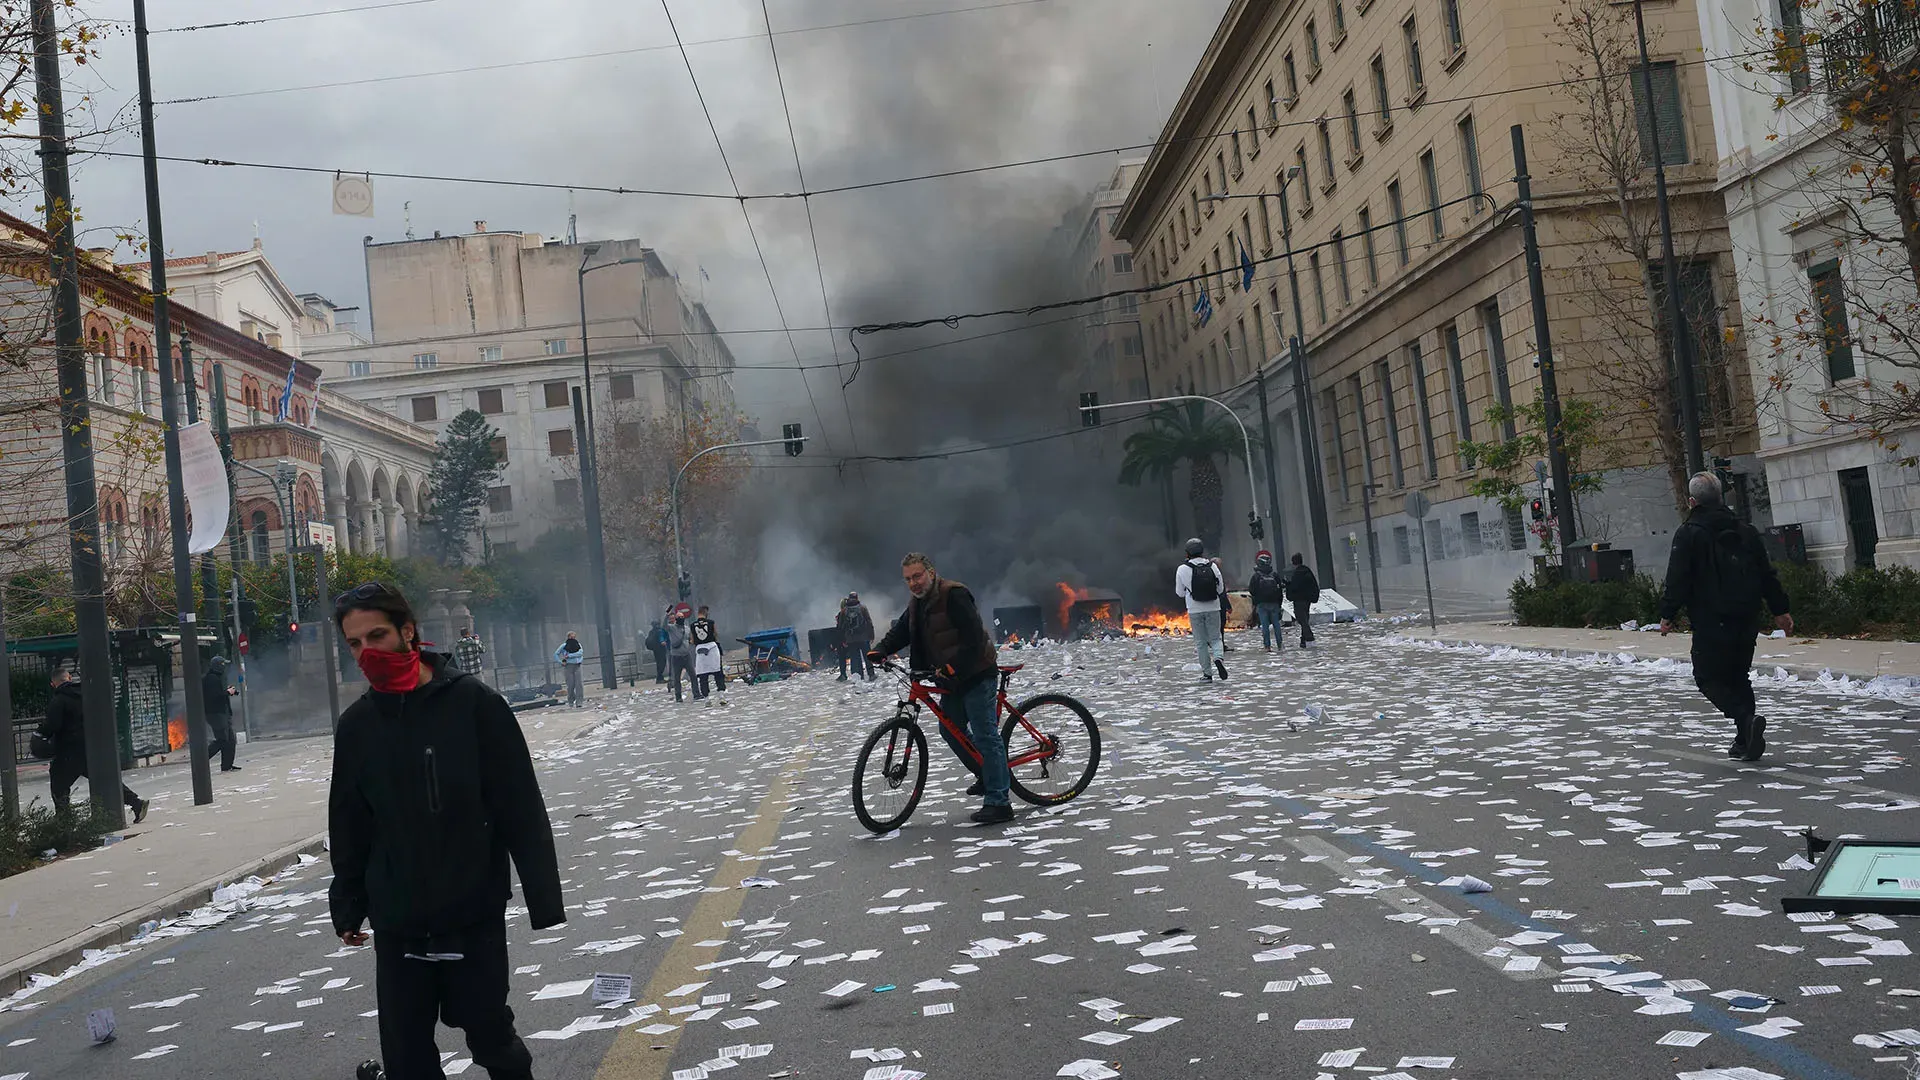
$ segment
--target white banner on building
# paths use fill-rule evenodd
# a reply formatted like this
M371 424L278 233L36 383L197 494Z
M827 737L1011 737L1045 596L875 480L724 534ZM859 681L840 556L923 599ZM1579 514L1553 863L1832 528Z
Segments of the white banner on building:
M307 524L307 538L309 545L317 545L322 547L330 554L335 552L337 547L336 532L334 525L309 520Z
M370 217L374 216L374 196L369 177L347 175L336 173L333 183L333 213L337 215Z
M193 518L188 550L193 554L201 554L212 550L222 542L231 516L230 488L225 463L209 426L204 422L187 425L179 430L183 491Z

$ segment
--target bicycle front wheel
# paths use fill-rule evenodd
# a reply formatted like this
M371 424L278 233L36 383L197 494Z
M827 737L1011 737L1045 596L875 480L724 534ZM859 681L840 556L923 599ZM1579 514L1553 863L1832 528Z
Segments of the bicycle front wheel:
M1089 710L1077 700L1064 694L1042 694L1014 706L1003 723L1002 734L1006 746L1012 789L1024 801L1037 805L1056 805L1069 801L1085 790L1097 771L1101 746L1099 729Z
M928 767L926 738L919 726L907 719L897 717L880 725L869 735L859 754L852 786L854 809L863 826L877 834L888 833L903 824L913 812L924 791Z

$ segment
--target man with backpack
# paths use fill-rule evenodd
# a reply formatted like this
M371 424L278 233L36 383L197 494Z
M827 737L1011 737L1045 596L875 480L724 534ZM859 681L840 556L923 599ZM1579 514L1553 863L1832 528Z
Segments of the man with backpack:
M867 661L867 653L875 636L875 628L870 614L856 593L849 593L841 608L836 624L842 640L839 681L847 681L847 664L850 659L855 673L871 683L877 677L873 668Z
M1225 587L1219 572L1205 554L1205 544L1198 538L1191 538L1185 544L1187 559L1176 570L1175 587L1177 595L1185 601L1204 680L1212 681L1216 670L1223 681L1228 678L1222 646L1223 623L1220 602Z
M1255 621L1260 625L1264 650L1272 652L1277 637L1282 648L1284 644L1282 604L1285 598L1284 584L1274 566L1272 553L1263 550L1257 553L1255 569L1249 580L1248 591L1254 606Z
M1320 587L1311 569L1305 565L1303 557L1299 552L1291 555L1291 566L1284 583L1286 598L1292 602L1295 620L1301 631L1300 647L1304 649L1309 646L1315 639L1311 629L1311 607L1320 598Z
M1690 514L1674 535L1660 611L1662 636L1671 633L1683 607L1688 611L1692 627L1691 653L1696 684L1709 701L1735 723L1736 735L1728 755L1746 761L1758 761L1765 752L1766 719L1758 714L1750 674L1760 625L1759 610L1763 600L1779 629L1791 634L1793 623L1788 601L1756 529L1740 520L1724 505L1722 484L1713 473L1693 475L1688 486Z

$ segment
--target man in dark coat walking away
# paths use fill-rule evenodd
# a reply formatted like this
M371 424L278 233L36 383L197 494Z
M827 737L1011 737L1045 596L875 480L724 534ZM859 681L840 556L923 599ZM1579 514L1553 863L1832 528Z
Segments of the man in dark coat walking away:
M444 654L421 652L415 615L405 598L389 585L368 583L339 596L334 618L370 689L343 713L337 730L329 807L331 859L335 875L328 894L333 927L344 945L365 945L372 923L380 1037L384 1064L366 1063L359 1074L372 1080L444 1080L434 1032L438 1021L464 1030L473 1060L495 1080L531 1080L532 1055L515 1031L510 1006L505 912L512 893L509 861L517 869L530 926L537 930L561 924L565 916L551 824L518 720L502 697L478 679L457 670Z
M233 726L231 698L237 691L226 683L227 660L221 656L214 656L209 660L207 669L203 676L203 696L208 727L213 737L206 748L210 759L216 752L220 755L222 772L238 771L239 767L234 762L237 744Z
M875 627L871 616L856 593L849 593L842 607L837 623L843 641L839 681L846 681L848 660L852 661L855 675L862 675L867 682L876 679L875 669L866 657L875 635Z
M667 661L668 637L661 620L655 619L644 641L646 647L655 660L655 684L665 684L667 680Z
M1285 581L1286 596L1293 606L1295 620L1301 631L1300 647L1305 648L1315 640L1311 627L1311 607L1320 598L1320 586L1311 569L1305 565L1303 557L1299 552L1291 556L1291 565Z
M1745 761L1757 761L1764 755L1766 719L1759 715L1750 677L1763 601L1772 614L1775 627L1790 634L1793 627L1788 600L1757 531L1725 507L1721 483L1713 473L1699 473L1688 482L1690 514L1674 535L1660 611L1662 635L1670 633L1683 608L1688 611L1692 627L1691 653L1696 685L1714 706L1735 723L1736 734L1727 754Z
M1255 569L1249 580L1248 591L1254 606L1255 619L1260 626L1264 650L1271 652L1276 643L1284 649L1283 615L1282 606L1285 596L1285 589L1270 552L1263 550L1257 554Z
M51 677L52 693L48 701L46 715L37 733L54 747L49 769L51 797L56 813L69 811L71 788L76 780L88 775L86 738L80 684L65 664L55 668ZM132 812L132 821L136 824L143 822L148 813L148 803L122 783L122 801Z

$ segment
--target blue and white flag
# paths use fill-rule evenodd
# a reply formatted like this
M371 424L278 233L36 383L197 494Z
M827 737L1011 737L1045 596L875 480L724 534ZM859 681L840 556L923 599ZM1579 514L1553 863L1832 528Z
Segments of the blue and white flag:
M276 419L284 423L290 419L297 364L290 361L286 381L276 409Z
M1209 322L1213 312L1213 305L1208 292L1203 288L1193 306L1193 313L1200 326L1204 327Z
M316 427L320 408L320 392L322 383L324 379L324 370L316 376L314 387L314 402L313 407L310 411L308 427Z
M1242 279L1241 288L1243 292L1251 293L1255 275L1255 266L1250 254L1250 250L1245 247L1240 247L1240 267Z

